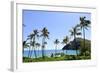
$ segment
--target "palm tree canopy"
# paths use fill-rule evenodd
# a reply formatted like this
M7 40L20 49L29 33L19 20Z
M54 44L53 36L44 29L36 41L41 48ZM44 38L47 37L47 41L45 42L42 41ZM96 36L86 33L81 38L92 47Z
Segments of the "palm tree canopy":
M62 43L64 44L67 44L69 40L68 36L67 36L63 39Z
M57 38L54 42L55 44L59 44L60 42Z
M43 37L48 38L49 37L48 34L50 34L47 29L48 28L44 27L41 32L42 32L41 36L45 36Z
M91 21L90 20L86 20L86 17L80 17L80 27L83 28L83 27L87 29L87 27L91 27L90 26L89 24L91 24Z
M35 36L39 37L38 33L39 33L37 29L35 29L35 31L34 29L32 33L29 34L31 35L28 35L28 38L31 39Z
M24 41L23 42L23 46L26 46L27 43L27 45L30 44L26 42L30 39L28 38Z
M81 29L78 29L78 26L74 26L76 27L71 27L73 28L69 31L71 34L71 36L76 35L81 35L81 32L79 30Z
M31 43L31 47L32 45L34 48L35 44L35 41L32 41Z
M23 47L26 43L26 41L23 41Z
M23 41L23 47L25 48L29 47L28 43L25 42L27 41Z
M47 44L47 42L44 42L44 44Z
M38 47L40 47L40 43L38 43L34 44Z
M35 36L34 35L32 32L29 36L28 34L28 38L31 39Z
M33 35L39 37L38 33L39 33L37 29L36 29L34 30L33 31Z

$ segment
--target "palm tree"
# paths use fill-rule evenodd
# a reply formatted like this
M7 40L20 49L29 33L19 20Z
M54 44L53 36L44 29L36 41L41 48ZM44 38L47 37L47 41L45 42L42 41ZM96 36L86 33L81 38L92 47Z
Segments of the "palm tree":
M39 51L40 43L36 43L35 46L36 44L36 48L38 48L38 57L39 55Z
M42 40L42 56L44 59L45 55L44 54L45 44L46 40L45 42L46 38L48 39L49 37L49 33L47 28L45 27L44 27L41 32L42 32L41 37L43 37Z
M35 46L36 46L36 37L37 39L39 37L38 33L39 33L37 29L36 29L34 30L33 31L33 36L34 34L33 40L33 44L32 45L34 49L34 53L36 59L37 58Z
M23 42L23 55L24 53L24 48L28 48L29 46L30 45L26 42L30 39L28 38L24 41Z
M30 42L30 46L32 46L32 49L34 52L35 58L37 58L35 47L36 39L37 38L39 37L38 33L39 33L37 29L33 30L33 31L29 36L31 41ZM32 50L31 52L30 57L32 57Z
M31 58L32 50L32 40L34 36L32 32L29 36L28 34L29 42L29 50L28 57Z
M23 56L24 54L24 48L28 48L29 47L28 43L25 42L27 41L23 41Z
M79 30L81 29L78 29L78 26L73 27L70 31L71 35L72 36L74 37L74 42L75 42L73 46L75 47L77 56L78 56L78 50L76 44L77 46L76 41L76 36L81 35L81 32Z
M45 41L43 46L41 47L45 48L47 44L47 42ZM44 56L46 56L46 53L44 49Z
M69 40L68 36L67 36L63 39L62 44L68 44Z
M69 39L67 35L63 40L62 43L63 44L67 45L69 41ZM67 51L66 50L66 52L67 52Z
M87 28L90 27L91 21L90 20L86 20L86 17L80 17L80 22L79 26L80 26L83 32L84 44L83 42L84 48L82 49L85 49L85 29L89 29Z
M57 38L54 42L55 46L56 44L55 49L55 58L56 56L57 47L60 42Z

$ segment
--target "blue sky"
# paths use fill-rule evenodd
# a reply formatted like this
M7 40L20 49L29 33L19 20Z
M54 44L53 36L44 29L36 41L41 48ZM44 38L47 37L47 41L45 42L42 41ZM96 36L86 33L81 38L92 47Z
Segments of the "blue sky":
M50 33L49 35L49 39L47 39L47 43L48 43L46 47L46 49L53 49L55 48L54 41L55 39L59 39L60 42L62 42L62 40L66 35L69 36L70 36L70 34L69 30L76 25L79 24L79 17L84 16L86 16L86 19L91 20L91 14L89 13L84 13L80 12L82 13L76 12L78 13L74 12L58 12L44 11L28 10L23 10L23 24L27 25L24 27L23 28L23 40L26 40L27 36L34 30L32 29L36 29L40 30L44 27L46 27ZM91 29L87 30L86 31L86 38L89 39L91 38ZM58 48L60 49L65 45L60 44L59 44ZM41 38L38 40L37 40L40 44L41 42Z

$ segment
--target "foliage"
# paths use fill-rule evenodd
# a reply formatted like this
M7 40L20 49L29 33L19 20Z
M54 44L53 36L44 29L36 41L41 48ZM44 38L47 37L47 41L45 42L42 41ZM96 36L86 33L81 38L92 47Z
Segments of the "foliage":
M75 60L84 60L91 59L91 57L89 56L78 56L78 57L75 55L63 55L65 56L57 57L56 58L52 56L53 57L47 57L46 55L44 60L42 57L37 58L33 58L23 57L23 61L24 63L31 62L39 62L52 61L61 61L66 60L64 61Z

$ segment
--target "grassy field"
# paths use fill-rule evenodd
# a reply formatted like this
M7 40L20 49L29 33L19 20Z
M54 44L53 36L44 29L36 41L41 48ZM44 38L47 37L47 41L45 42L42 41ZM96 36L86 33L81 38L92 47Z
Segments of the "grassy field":
M92 58L89 56L81 56L69 55L64 55L66 56L56 57L46 57L46 55L43 59L42 57L37 58L33 58L23 57L23 62L27 63L28 62L40 62L53 61L63 61L76 60L87 60Z

